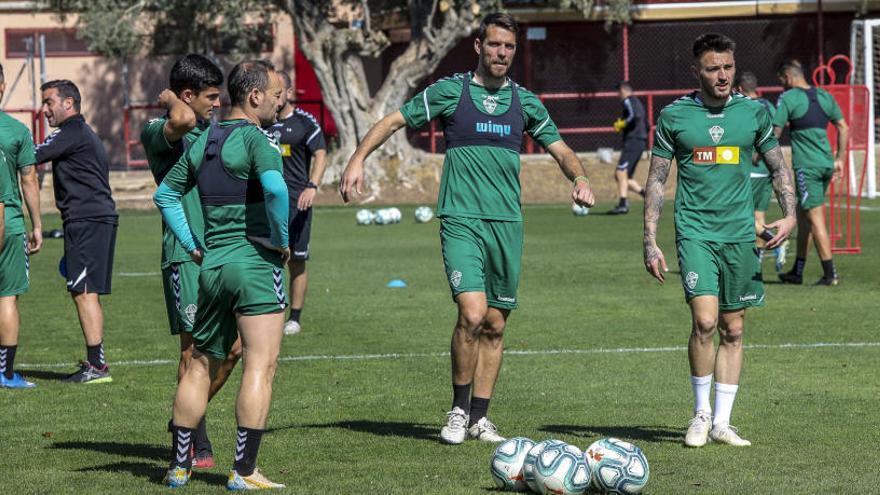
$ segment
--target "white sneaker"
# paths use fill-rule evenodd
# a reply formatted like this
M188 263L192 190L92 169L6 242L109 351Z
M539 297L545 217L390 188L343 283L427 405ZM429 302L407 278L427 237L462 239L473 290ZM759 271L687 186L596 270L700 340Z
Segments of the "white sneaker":
M460 407L455 407L447 413L447 424L441 429L440 436L442 442L449 444L455 445L463 443L465 439L467 431L467 425L469 417Z
M786 264L787 252L789 245L789 241L787 238L780 246L775 249L776 260L775 264L775 268L777 272L781 272Z
M301 332L301 327L299 323L292 320L288 320L285 324L283 328L284 335L295 335Z
M484 416L478 422L474 424L468 429L468 433L471 438L482 441L491 442L502 442L506 439L498 435L496 426Z
M713 427L709 435L711 439L715 442L723 443L729 445L740 447L750 446L751 442L742 438L739 436L735 427L728 425L718 425Z
M684 444L689 447L702 447L707 443L711 427L711 417L709 413L704 411L697 411L694 416L689 422L687 432L685 437Z

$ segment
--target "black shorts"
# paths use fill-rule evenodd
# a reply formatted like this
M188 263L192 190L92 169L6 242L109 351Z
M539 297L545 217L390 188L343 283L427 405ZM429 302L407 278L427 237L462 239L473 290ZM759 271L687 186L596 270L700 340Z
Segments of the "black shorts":
M64 224L64 265L66 269L67 289L72 293L86 293L109 294L111 290L112 271L117 229L116 218L109 218L105 220L81 220L71 221Z
M312 208L302 211L297 208L298 201L301 191L291 191L289 198L289 221L288 226L289 244L291 248L291 259L302 261L308 260L309 256L309 248L312 212Z
M646 140L632 140L624 142L619 161L616 169L620 171L626 170L629 178L633 177L637 165L643 153L647 147L647 143Z

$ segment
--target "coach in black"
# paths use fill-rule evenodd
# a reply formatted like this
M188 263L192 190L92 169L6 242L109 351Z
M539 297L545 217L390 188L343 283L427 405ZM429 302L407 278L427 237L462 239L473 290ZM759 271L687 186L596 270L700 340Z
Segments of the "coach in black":
M103 143L80 115L81 97L78 89L70 80L53 80L42 85L42 111L50 126L58 128L36 150L36 163L52 162L54 192L56 204L62 216L64 235L64 257L62 261L62 274L67 278L67 287L74 301L87 347L87 360L81 362L79 370L61 381L73 383L100 383L112 381L103 350L103 315L99 295L110 293L112 269L118 218L109 183L109 162Z
M615 131L622 133L622 148L615 175L618 184L619 202L615 208L607 213L612 214L625 214L629 212L629 205L627 195L630 190L644 197L644 190L633 178L636 167L643 153L647 147L648 125L645 109L640 100L633 93L633 89L629 81L622 81L617 86L619 97L622 103L622 116L614 123Z
M284 335L295 335L301 331L300 319L307 287L306 261L309 256L309 247L312 212L312 205L326 166L326 143L320 126L314 116L294 106L295 94L289 75L285 72L278 71L285 84L285 105L280 109L278 122L269 129L281 147L284 170L284 178L288 188L290 201L289 222L289 232L292 255L288 265L290 272L289 292L291 296L291 307L289 318L284 327Z

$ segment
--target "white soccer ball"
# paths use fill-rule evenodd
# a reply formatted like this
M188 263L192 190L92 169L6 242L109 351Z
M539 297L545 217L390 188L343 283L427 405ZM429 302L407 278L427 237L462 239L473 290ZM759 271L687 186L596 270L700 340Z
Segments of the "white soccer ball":
M490 472L497 485L501 490L523 492L529 489L523 479L523 464L527 453L535 444L532 440L522 437L515 437L502 442L495 450L490 461Z
M572 203L571 208L572 213L576 216L585 216L589 214L589 208L584 206L579 205L576 203Z
M588 447L585 453L585 458L591 469L592 475L592 486L596 489L607 493L627 495L640 493L649 479L649 467L646 457L640 448L630 443L614 438L605 438L595 442Z
M374 223L377 225L386 225L392 223L392 219L391 214L389 210L382 208L384 209L379 209L374 212Z
M374 220L374 214L369 210L365 209L357 210L356 216L356 220L358 225L367 225L371 224Z
M421 206L416 209L414 215L417 223L426 223L430 221L434 216L433 212L431 208L427 206Z
M542 451L537 457L534 464L534 478L538 493L544 495L581 495L590 486L591 478L590 468L585 459L582 451L573 445L565 444L550 446Z
M523 462L523 479L526 484L533 492L540 493L535 480L534 471L537 458L540 454L542 452L548 448L557 445L567 445L563 441L552 439L537 442L532 448L528 450Z
M402 215L401 211L397 208L395 207L391 207L393 208L389 208L389 214L391 219L391 223L399 223L402 219Z

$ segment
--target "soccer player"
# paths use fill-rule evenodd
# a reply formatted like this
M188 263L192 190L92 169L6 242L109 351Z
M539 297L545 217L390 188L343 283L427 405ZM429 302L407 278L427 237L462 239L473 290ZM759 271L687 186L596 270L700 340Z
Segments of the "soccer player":
M766 226L777 231L767 246L773 248L783 241L795 225L794 189L772 126L769 114L761 104L731 91L735 75L734 42L725 35L710 33L699 36L693 44L694 74L699 80L699 91L680 98L663 109L658 120L648 180L644 217L644 258L647 271L661 282L665 282L666 262L656 238L665 184L674 158L677 163L677 187L674 207L676 243L683 289L693 319L688 347L691 381L695 397L694 415L690 422L684 442L688 447L701 447L711 438L717 442L737 446L750 446L729 423L742 367L745 308L763 306L764 292L759 261L755 251L755 229L750 181L753 151L760 153L772 175L773 185L785 217ZM713 418L709 398L713 376L715 381L715 405ZM713 341L716 327L720 336L720 344L716 352Z
M640 159L647 146L648 127L645 109L640 100L633 93L633 89L629 81L621 81L617 86L623 109L622 117L617 120L614 125L616 131L622 133L622 149L615 173L615 177L618 184L619 204L607 213L615 215L629 213L628 189L644 197L644 190L633 178L634 173Z
M20 325L18 306L18 297L29 289L29 255L38 253L42 244L42 229L40 209L39 186L36 173L34 143L29 129L19 121L0 110L0 151L5 157L6 168L0 167L0 174L11 182L11 196L5 203L5 236L0 254L0 388L33 388L35 384L26 380L19 374L14 372L14 362L17 350ZM26 233L18 186L19 181L32 226L30 234ZM0 67L0 102L5 91L5 83L2 64Z
M158 185L185 150L209 126L214 110L220 106L220 88L224 82L221 69L203 55L191 54L180 58L171 69L168 88L159 95L159 104L167 110L166 115L149 121L142 130L141 139L150 168ZM180 357L178 371L178 382L191 361L193 349L192 329L198 305L198 282L200 269L163 220L163 234L161 267L166 306L172 335L180 335ZM204 220L197 190L193 189L183 195L181 203L193 235L199 239L204 239ZM214 466L212 447L206 432L206 421L203 417L194 436L195 467L206 469ZM219 367L209 393L209 401L224 384L240 357L240 340L236 340L227 358Z
M283 84L271 64L261 61L245 61L235 66L229 74L227 85L232 108L227 119L206 129L165 176L154 197L167 223L185 250L200 264L198 308L192 334L195 347L192 359L179 383L173 406L172 431L173 441L172 460L164 482L171 487L179 487L187 482L191 474L193 433L205 413L212 381L240 334L242 344L243 375L236 403L237 435L235 461L226 485L230 490L284 487L266 479L255 466L271 400L272 386L282 335L287 298L283 282L283 268L290 256L287 237L288 193L282 174L282 161L279 147L262 128L273 124L282 101ZM181 203L182 196L191 188L197 188L204 213L204 240L194 237Z
M379 122L369 131L350 159L341 179L340 190L344 201L348 202L355 191L360 193L364 179L364 162L368 155L404 126L418 129L437 117L443 122L447 147L438 200L438 216L441 220L440 237L447 278L459 311L451 342L453 401L440 437L444 443L461 444L467 437L496 443L503 440L487 416L489 404L502 361L504 331L511 311L516 308L523 238L519 177L521 144L524 133L528 133L550 153L573 185L571 197L578 205L593 206L594 197L581 162L561 138L547 111L536 96L507 77L517 48L518 24L509 14L492 13L482 20L474 45L478 60L475 71L451 76L435 83Z
M279 71L285 86L284 95L284 106L279 112L279 120L270 130L280 146L284 165L284 177L289 191L289 233L292 255L288 267L290 271L289 289L291 300L290 315L284 327L284 335L295 335L301 331L300 319L307 288L307 276L306 265L310 252L309 246L312 217L312 205L326 166L326 144L321 128L314 116L294 106L296 93L286 72Z
M759 254L759 258L763 258L766 241L773 237L773 233L765 229L766 214L772 192L772 183L769 170L760 155L755 154L756 161L751 173L751 181L754 209L756 232L760 233L756 239ZM757 77L751 72L743 72L739 78L739 90L743 95L760 103L769 112L772 121L774 111L774 107L769 101L759 96L757 92L758 82ZM784 266L789 242L787 239L774 250L776 259L775 266L777 272L781 271Z
M42 111L50 126L58 128L43 143L36 147L36 163L52 162L55 201L62 218L64 234L64 261L66 268L67 288L75 304L87 349L87 359L81 362L79 370L61 380L70 383L101 383L113 381L106 363L103 344L104 330L103 312L99 296L111 293L112 270L118 219L109 182L109 160L102 142L80 114L81 96L75 84L68 80L54 80L42 84Z
M797 252L795 264L790 271L779 275L780 280L786 283L802 284L809 242L812 237L823 268L823 276L814 284L820 286L835 286L840 282L833 263L830 237L825 223L824 206L826 192L831 180L840 176L847 153L848 128L839 106L832 96L824 89L812 87L806 82L801 64L796 61L789 61L780 66L777 74L786 91L780 96L773 122L777 136L781 135L783 127L788 124L790 128L792 155L792 163L796 178L797 198ZM838 152L833 156L826 132L827 122L832 122L837 129Z

